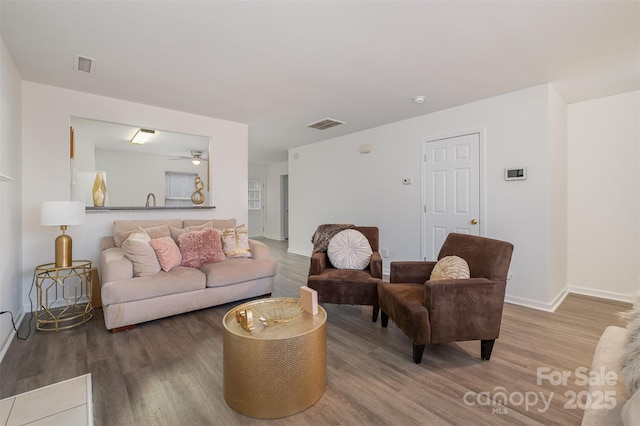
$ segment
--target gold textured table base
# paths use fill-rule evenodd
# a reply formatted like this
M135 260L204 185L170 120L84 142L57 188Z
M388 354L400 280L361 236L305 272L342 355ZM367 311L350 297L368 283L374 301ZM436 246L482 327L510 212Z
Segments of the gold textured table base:
M322 396L326 388L326 312L320 307L318 315L313 316L305 312L297 319L289 323L266 326L258 325L253 332L244 331L235 318L235 311L246 307L252 303L265 303L264 300L241 305L228 312L224 318L224 397L228 405L239 413L255 418L268 419L287 417L305 410L315 404ZM274 301L283 299L274 297Z

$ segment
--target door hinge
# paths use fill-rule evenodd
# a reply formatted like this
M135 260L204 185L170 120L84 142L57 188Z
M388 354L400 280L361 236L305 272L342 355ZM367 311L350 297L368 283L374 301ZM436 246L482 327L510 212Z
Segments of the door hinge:
M424 204L423 209L424 213L427 213L427 206L425 205Z
M427 162L427 154L424 154L423 159L424 162Z

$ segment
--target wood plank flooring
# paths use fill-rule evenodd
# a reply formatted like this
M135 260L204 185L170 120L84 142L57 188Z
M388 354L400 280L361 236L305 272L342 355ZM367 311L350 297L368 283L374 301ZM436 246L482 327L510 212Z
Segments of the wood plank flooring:
M570 392L586 391L586 386L578 386L573 374L578 367L590 368L594 348L604 328L609 325L622 325L616 313L629 309L629 304L570 294L554 314L509 304L505 306L501 335L496 342L490 362L480 361L480 342L467 342L427 346L420 366L412 362L411 343L391 321L387 330L371 320L371 307L324 304L328 314L328 385L324 395L312 408L291 417L267 421L276 425L580 425L583 410L564 407L570 400ZM14 340L0 365L0 399L87 373L92 373L95 425L253 425L267 422L243 416L229 408L223 399L222 316L238 302L142 324L132 330L113 335L105 330L101 309L89 323L78 328L57 333L33 332L27 341ZM297 296L299 287L305 284L309 262L307 257L286 253L286 242L264 240L270 247L272 257L280 262L274 296ZM554 372L572 372L566 384L554 386L547 381L537 384L536 377L538 367ZM498 399L501 392L508 397L506 406L492 405L488 398ZM26 334L28 321L23 321L19 333ZM527 407L521 398L530 398ZM550 401L547 409L541 398Z

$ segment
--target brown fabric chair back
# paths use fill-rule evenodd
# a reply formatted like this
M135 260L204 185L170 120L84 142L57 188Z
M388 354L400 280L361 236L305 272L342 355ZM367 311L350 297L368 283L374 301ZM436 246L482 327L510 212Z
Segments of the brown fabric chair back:
M465 234L454 233L450 233L444 242L438 256L438 260L444 257L453 255L461 257L468 263L470 271L471 278L485 278L496 281L501 281L506 282L509 267L514 246L510 243L493 239Z
M356 226L352 228L362 233L368 240L371 246L373 252L379 251L379 230L377 227L367 226Z

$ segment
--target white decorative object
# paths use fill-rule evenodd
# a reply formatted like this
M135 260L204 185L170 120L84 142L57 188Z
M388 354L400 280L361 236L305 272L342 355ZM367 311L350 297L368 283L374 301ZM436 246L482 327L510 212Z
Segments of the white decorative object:
M339 269L345 269L360 270L364 269L369 265L372 252L370 244L366 237L360 232L354 229L347 229L340 232L333 237L329 243L327 253L332 265Z
M300 301L302 305L304 310L313 315L318 315L318 300L317 291L306 286L302 286L300 289Z

